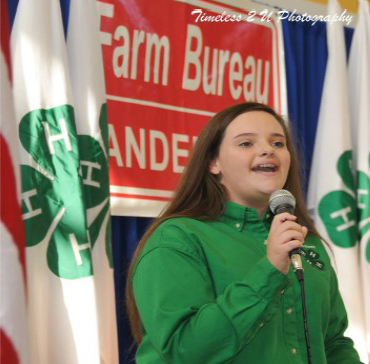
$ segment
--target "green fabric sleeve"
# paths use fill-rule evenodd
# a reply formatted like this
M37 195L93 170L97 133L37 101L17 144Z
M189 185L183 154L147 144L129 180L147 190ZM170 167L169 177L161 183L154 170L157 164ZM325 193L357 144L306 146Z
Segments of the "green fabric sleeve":
M330 298L331 302L330 313L330 319L325 338L325 347L328 364L361 364L357 351L354 349L352 340L344 335L344 332L348 326L348 322L345 307L338 289L338 284L336 275L332 267L330 267L331 271L331 294Z
M165 247L156 247L142 256L136 267L133 282L135 299L145 333L163 360L170 363L195 364L229 363L253 338L267 321L271 319L278 310L281 297L285 288L289 285L290 279L275 268L267 259L263 258L254 265L243 280L230 284L220 296L215 296L212 280L207 271L207 266L203 258L192 249Z

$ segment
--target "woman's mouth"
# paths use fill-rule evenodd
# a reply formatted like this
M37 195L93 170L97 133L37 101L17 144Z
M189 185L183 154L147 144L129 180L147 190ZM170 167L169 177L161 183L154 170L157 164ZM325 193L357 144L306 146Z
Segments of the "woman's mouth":
M272 173L277 171L278 170L278 166L276 164L272 163L262 163L252 167L252 171L255 172Z

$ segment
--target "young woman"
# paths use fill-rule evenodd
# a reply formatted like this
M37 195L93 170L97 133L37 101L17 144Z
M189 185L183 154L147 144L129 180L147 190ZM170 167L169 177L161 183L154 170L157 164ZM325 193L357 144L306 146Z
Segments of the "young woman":
M360 362L351 340L343 335L347 325L346 312L338 290L337 281L325 249L316 230L310 221L302 199L297 158L291 138L283 119L269 107L258 103L243 103L223 110L214 116L201 132L173 200L140 241L130 268L127 287L127 303L133 336L139 345L136 355L137 364L174 363L178 364L247 363L268 364L307 363L307 358L299 284L292 270L288 252L300 246L307 255L303 259L307 313L313 363L356 364ZM283 188L291 192L297 200L295 216L285 213L273 216L268 208L270 195L275 191Z

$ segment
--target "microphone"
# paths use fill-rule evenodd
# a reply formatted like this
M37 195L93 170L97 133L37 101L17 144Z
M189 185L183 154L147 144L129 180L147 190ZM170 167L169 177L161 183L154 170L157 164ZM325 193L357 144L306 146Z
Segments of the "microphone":
M296 201L293 195L287 190L282 189L276 191L272 193L269 199L269 207L273 214L275 215L287 212L294 215L294 210L296 205ZM294 248L289 253L289 257L290 257L295 270L302 270L301 253L299 248Z

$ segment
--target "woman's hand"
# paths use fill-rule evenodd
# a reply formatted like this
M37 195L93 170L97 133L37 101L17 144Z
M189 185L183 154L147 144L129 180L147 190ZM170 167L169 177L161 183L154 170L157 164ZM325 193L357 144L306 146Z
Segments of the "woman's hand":
M295 221L297 217L288 213L283 213L275 216L272 223L267 241L267 259L278 269L285 274L288 274L291 261L289 257L289 252L293 249L301 247L307 234L307 228L298 224Z

